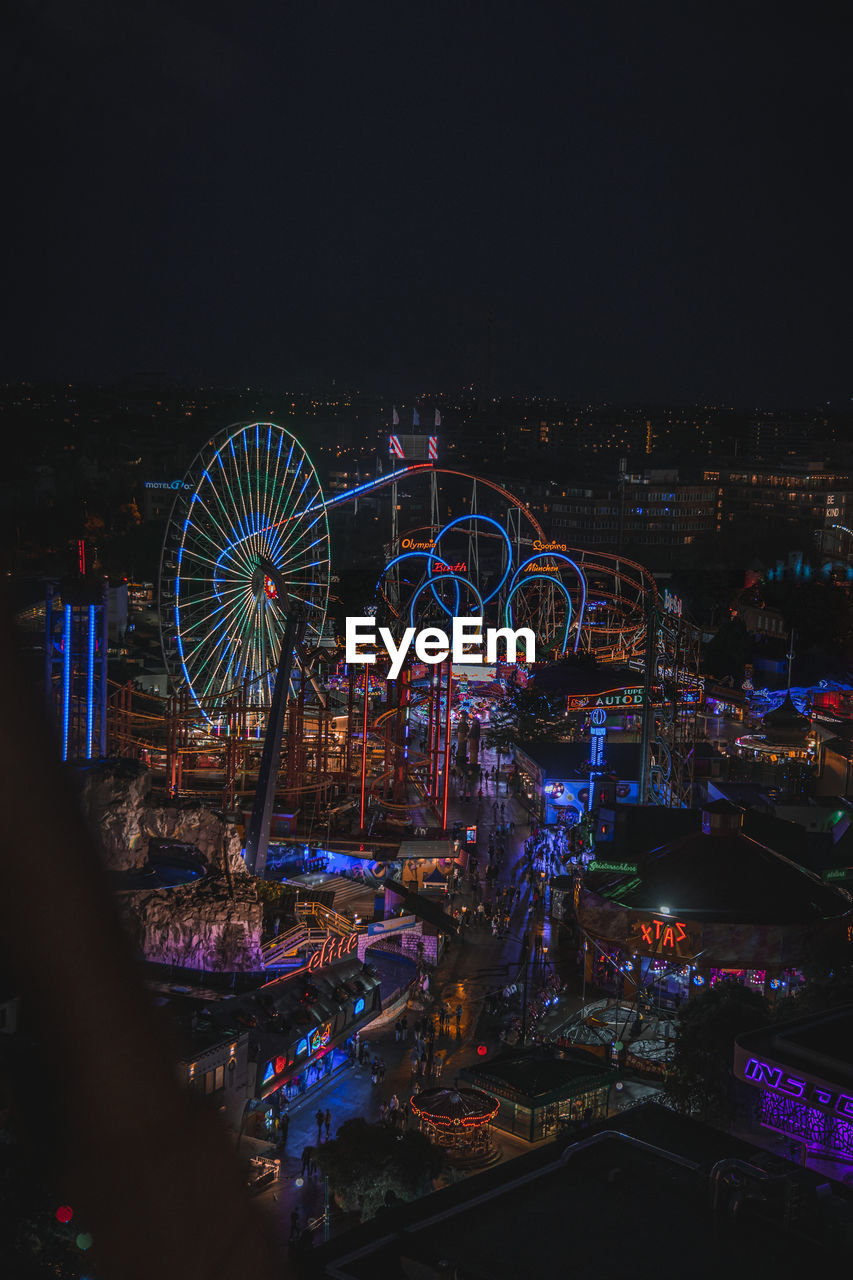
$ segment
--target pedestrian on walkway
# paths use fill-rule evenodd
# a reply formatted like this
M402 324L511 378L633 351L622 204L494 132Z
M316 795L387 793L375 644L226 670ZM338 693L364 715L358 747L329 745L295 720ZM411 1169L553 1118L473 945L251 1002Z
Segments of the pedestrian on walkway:
M330 1138L331 1118L331 1114L330 1109L327 1108L324 1118L324 1124L326 1135L326 1139L328 1142Z
M403 1039L405 1042L408 1038L408 1021L407 1016L408 1015L404 1014L401 1021L402 1025Z
M384 1060L380 1058L379 1061L379 1081L380 1083L384 1082L386 1067Z
M280 1124L279 1147L283 1150L286 1144L290 1119L289 1115L286 1113L280 1117Z
M415 1048L410 1055L411 1073L413 1080L417 1075L420 1058L419 1051Z
M310 1146L306 1146L303 1150L301 1159L302 1163L301 1175L303 1179L307 1176L310 1176L313 1170L313 1161L314 1149Z
M315 1117L317 1125L318 1134L317 1135L317 1144L320 1144L322 1137L322 1129L324 1121L324 1114L322 1110L318 1109Z

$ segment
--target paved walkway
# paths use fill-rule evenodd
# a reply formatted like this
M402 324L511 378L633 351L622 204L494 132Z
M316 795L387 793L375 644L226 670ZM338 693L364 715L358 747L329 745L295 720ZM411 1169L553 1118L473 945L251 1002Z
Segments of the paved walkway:
M323 1214L323 1187L321 1178L306 1177L300 1187L303 1149L317 1143L316 1111L330 1109L332 1137L342 1122L356 1116L377 1122L380 1108L395 1093L404 1107L414 1093L410 1057L413 1047L413 1030L420 1013L408 1010L408 1040L396 1042L393 1021L378 1027L366 1026L362 1036L369 1049L368 1066L348 1065L317 1092L291 1107L289 1131L278 1182L263 1191L257 1199L274 1213L283 1245L287 1246L292 1210L299 1209L301 1223ZM508 935L495 937L487 926L471 926L453 941L434 974L433 994L453 1010L461 1004L462 1012L458 1033L454 1021L450 1035L436 1037L435 1048L445 1055L439 1084L452 1087L461 1068L478 1060L477 1045L484 1042L490 1054L500 1048L496 1024L480 1017L487 997L518 979L522 938L529 925L530 889L526 885L512 913ZM496 798L494 782L486 783L483 800L451 797L448 822L476 823L480 829L479 851L480 875L487 867L488 834L495 824L493 804L505 804L505 822L515 822L515 834L506 838L506 851L497 887L515 883L529 829L526 810L498 784L500 794ZM504 1133L493 1133L505 1159L530 1149L529 1144ZM379 1056L387 1065L383 1082L372 1085L369 1062ZM471 886L466 877L461 894L454 895L453 906L473 906ZM330 1220L332 1233L345 1229L350 1222L332 1205ZM543 945L550 942L549 923L543 912L535 926ZM495 761L491 753L485 753L484 770ZM315 1242L322 1240L322 1228L315 1233ZM634 1092L633 1087L624 1094L626 1101ZM492 1024L491 1036L483 1029Z

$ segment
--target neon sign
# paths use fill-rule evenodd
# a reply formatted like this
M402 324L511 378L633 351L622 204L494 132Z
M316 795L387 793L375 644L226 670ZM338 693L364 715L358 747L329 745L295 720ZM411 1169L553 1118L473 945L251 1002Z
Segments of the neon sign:
M661 915L660 917L644 918L635 918L629 923L628 944L647 954L659 955L669 953L684 958L692 957L697 950L698 934L696 927L684 922Z
M853 1120L853 1097L823 1084L808 1080L788 1072L785 1068L751 1057L743 1067L743 1079L763 1089L782 1094L806 1102L815 1107L838 1114L849 1120Z
M316 971L351 953L356 949L358 942L358 935L354 933L346 937L337 937L328 935L322 945L311 957L307 966L310 971Z
M570 695L567 700L567 712L586 710L591 706L596 708L619 707L641 707L644 703L644 691L642 687L632 687L607 691L594 695Z
M319 1027L310 1033L308 1038L310 1051L312 1054L321 1048L328 1044L331 1034L331 1023L327 1023L323 1027Z

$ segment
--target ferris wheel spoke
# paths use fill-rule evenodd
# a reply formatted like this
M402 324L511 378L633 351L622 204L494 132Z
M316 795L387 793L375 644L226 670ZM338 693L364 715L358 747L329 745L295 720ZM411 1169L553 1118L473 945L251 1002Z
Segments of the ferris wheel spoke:
M228 442L230 453L234 464L233 473L233 478L237 488L239 499L235 498L230 478L221 457L218 457L219 462L225 481L238 523L241 534L241 543L248 535L248 517L241 485L234 446L232 437Z
M223 517L231 531L231 536L230 541L235 542L240 540L239 532L233 520L232 515L234 509L233 504L230 512L224 502L217 486L215 485L208 469L206 468L203 473L204 478L206 479L210 487L211 492L217 501Z
M305 529L295 529L293 535L284 549L286 552L293 551L293 555L289 559L293 559L297 553L294 549L303 539L307 537L310 533L323 518L322 514L314 519ZM290 561L286 559L282 563L286 565ZM321 537L320 541L325 540Z
M256 521L252 500L251 469L248 444L248 427L241 432L241 436L245 461L244 478L245 482L245 494L248 504L249 520L249 535L254 534ZM241 478L240 485L242 491L244 487L244 483Z
M223 627L234 629L235 626L239 627L242 612L246 609L246 604L238 601L227 607L222 605L218 611L221 615L201 638L190 653L191 658L204 644L208 643L218 630ZM202 626L205 622L210 623L212 615L204 613L194 622L185 627L185 632L187 636L198 627Z
M228 527L228 532L222 525L212 509L208 505L205 499L196 494L196 499L219 531L226 543L234 543L239 542L239 535L233 524L217 492L216 496Z
M290 485L282 503L279 508L283 514L282 519L278 522L279 524L286 523L293 517L287 513L292 512L293 508L291 502L292 495L305 460L305 455L300 459L296 467L290 480Z

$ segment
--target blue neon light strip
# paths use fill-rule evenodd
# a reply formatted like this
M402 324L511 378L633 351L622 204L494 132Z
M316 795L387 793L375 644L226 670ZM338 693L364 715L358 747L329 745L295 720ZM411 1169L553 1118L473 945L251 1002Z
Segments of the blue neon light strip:
M577 651L580 637L580 633L587 602L587 585L584 573L574 560L562 553L554 552L545 552L528 558L519 565L513 576L507 601L514 593L517 585L523 585L518 581L528 566L543 558L568 563L578 576L581 591L581 600L576 622L576 631L573 652ZM527 575L527 580L535 580L536 575ZM565 652L568 630L563 645L563 652ZM543 575L555 581L561 581L550 575Z
M493 518L482 513L472 512L467 515L460 516L446 524L436 536L434 542L436 552L440 540L448 531L460 524L476 520L483 521L494 526L505 540L507 548L507 563L504 573L495 589L482 600L486 604L498 595L511 571L513 558L511 541L505 529ZM430 576L432 576L432 566L430 566Z
M528 574L523 581L517 582L510 590L507 597L504 613L506 624L510 627L514 626L511 609L511 603L513 596L529 582L541 580L550 581L562 591L567 603L567 620L565 625L561 647L561 655L565 653L568 643L568 639L572 621L572 602L568 591L560 579L548 574Z
M456 574L447 573L442 575L442 579L456 580L467 586L476 597L479 604L480 612L479 616L482 618L484 610L484 601L474 584L468 579ZM421 584L414 593L410 605L410 623L414 626L414 611L416 602L420 594L429 587L433 586L433 581L429 580ZM465 616L475 617L475 614ZM439 599L439 604L443 603Z
M87 682L86 722L86 758L91 760L92 754L94 719L94 674L95 652L95 605L88 605L88 612Z
M62 698L62 760L66 761L68 757L71 690L71 656L72 644L71 627L72 611L70 605L64 605L63 661Z

